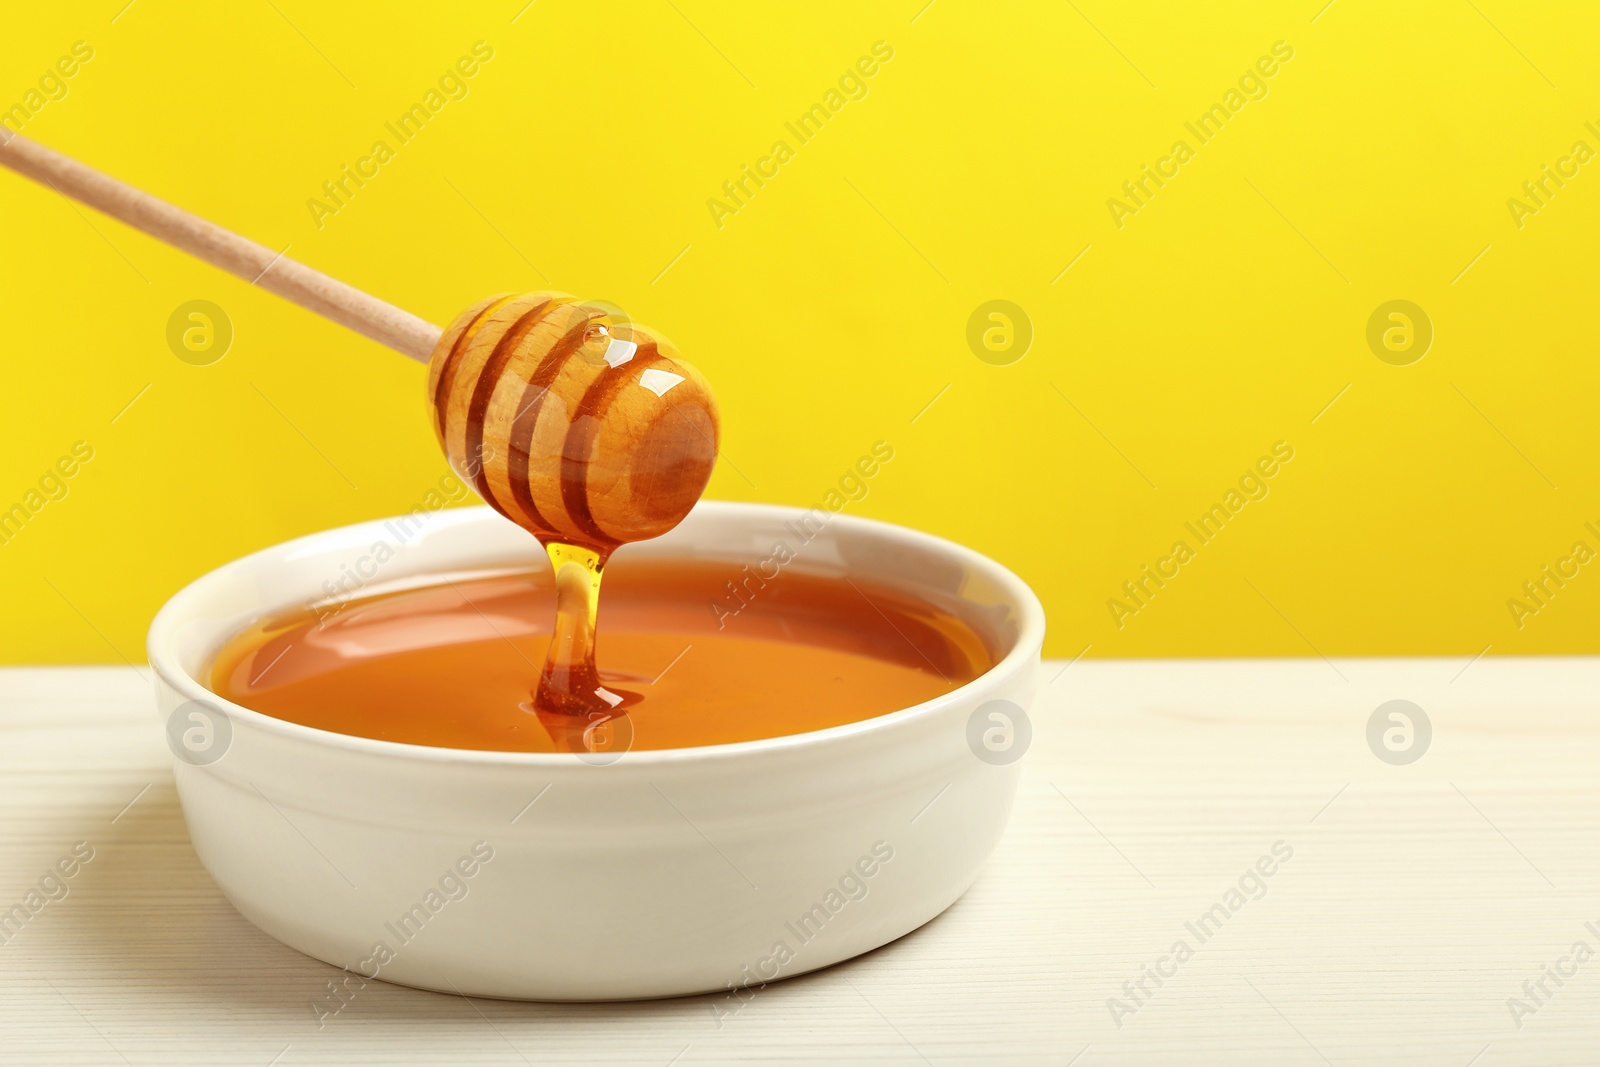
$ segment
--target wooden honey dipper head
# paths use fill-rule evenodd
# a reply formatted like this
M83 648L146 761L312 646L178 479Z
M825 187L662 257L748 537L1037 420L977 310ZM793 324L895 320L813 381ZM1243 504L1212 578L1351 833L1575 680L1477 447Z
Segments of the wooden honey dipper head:
M668 342L606 306L555 292L495 296L464 311L441 335L429 363L428 391L437 435L453 469L496 509L543 541L579 545L607 556L617 545L662 535L684 519L708 483L717 455L719 426L716 404L704 376L677 356Z

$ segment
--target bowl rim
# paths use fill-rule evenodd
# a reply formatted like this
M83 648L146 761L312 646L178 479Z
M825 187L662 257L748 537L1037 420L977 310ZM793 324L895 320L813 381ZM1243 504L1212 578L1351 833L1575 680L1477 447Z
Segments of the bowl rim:
M349 536L365 528L379 529L394 516L325 529L260 549L198 576L171 596L152 619L146 641L147 659L155 675L185 699L220 707L232 721L244 722L291 740L377 756L434 762L549 769L589 765L575 754L446 748L362 737L295 723L244 707L210 690L178 663L177 628L186 622L185 604L232 568L269 563L334 537ZM879 533L946 554L993 579L1010 598L1021 619L1017 637L1007 654L980 675L947 693L896 711L820 730L724 744L662 749L626 750L611 766L655 767L742 758L810 747L895 729L927 719L970 699L974 689L981 689L1040 655L1045 629L1044 608L1030 587L1009 568L959 543L895 523L833 512L828 523ZM810 512L800 507L739 501L700 500L693 513L792 519ZM436 529L491 520L506 521L486 505L446 509L435 517Z

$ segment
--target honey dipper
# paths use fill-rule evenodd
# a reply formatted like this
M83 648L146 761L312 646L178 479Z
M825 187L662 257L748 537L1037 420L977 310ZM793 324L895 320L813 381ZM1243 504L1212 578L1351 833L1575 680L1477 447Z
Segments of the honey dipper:
M536 702L542 709L577 715L616 707L622 698L602 690L592 661L600 570L618 545L659 536L681 522L706 487L715 461L719 431L717 408L706 380L660 337L603 306L553 292L494 296L469 308L444 329L1 127L0 164L429 366L427 385L433 425L450 464L489 504L544 543L556 572L557 626Z

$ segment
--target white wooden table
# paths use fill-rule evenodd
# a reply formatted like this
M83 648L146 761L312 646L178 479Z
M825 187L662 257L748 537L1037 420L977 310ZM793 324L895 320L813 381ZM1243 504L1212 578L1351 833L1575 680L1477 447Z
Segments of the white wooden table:
M810 1062L1132 1064L1592 1064L1600 1062L1600 960L1570 956L1575 941L1600 951L1600 660L1483 660L1104 662L1047 665L1022 789L1009 831L980 881L943 917L897 943L831 970L769 986L719 1029L707 998L610 1005L543 1005L463 999L374 983L320 1029L309 1003L337 971L273 942L234 913L197 862L187 839L149 689L130 668L0 669L0 910L20 900L82 839L95 850L52 901L0 946L0 1062L21 1064L604 1063ZM1409 766L1382 762L1367 746L1368 716L1395 697L1421 705L1434 727L1429 751ZM1202 934L1189 930L1279 841L1292 854ZM1566 972L1535 1002L1523 988L1549 965ZM1134 992L1146 966L1169 975ZM1182 939L1193 953L1180 963L1169 952ZM1531 1007L1512 1020L1509 997Z

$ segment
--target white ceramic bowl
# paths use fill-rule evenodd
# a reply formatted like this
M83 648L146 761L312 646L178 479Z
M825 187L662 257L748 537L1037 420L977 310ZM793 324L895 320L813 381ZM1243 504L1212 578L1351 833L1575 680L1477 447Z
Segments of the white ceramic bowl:
M815 970L880 946L935 918L969 887L1003 831L1015 788L1044 629L1043 608L1021 579L985 557L945 540L879 522L835 515L788 567L823 575L860 577L915 593L963 616L1000 654L996 667L944 697L870 720L806 734L722 746L631 752L602 767L570 755L437 749L341 735L268 717L215 697L200 681L223 642L252 622L321 597L323 583L385 541L397 551L378 576L385 587L451 572L536 565L543 555L528 536L485 507L438 512L402 544L394 526L373 522L320 533L255 553L204 576L174 596L152 623L148 645L183 809L197 855L238 911L265 932L302 952L368 977L447 992L545 1001L643 998L724 990ZM621 550L633 556L727 561L731 571L769 556L801 510L704 501L669 535Z

